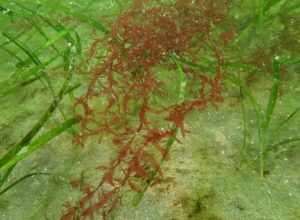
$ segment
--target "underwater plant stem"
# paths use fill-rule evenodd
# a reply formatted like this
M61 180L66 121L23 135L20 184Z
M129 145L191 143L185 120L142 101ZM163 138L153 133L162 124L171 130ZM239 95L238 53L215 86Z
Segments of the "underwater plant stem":
M247 125L246 120L247 122L246 113L245 104L244 97L245 99L242 86L239 86L240 93L241 99L242 112L243 128L243 138L241 151L241 155L240 162L238 167L240 168L242 165L245 159L246 151L247 151L246 147L247 135ZM240 81L240 75L238 72L238 77Z
M266 112L264 116L265 120L263 122L263 127L261 128L262 132L262 134L260 137L260 177L263 178L264 176L265 156L265 152L266 148L267 138L270 132L269 133L269 128L272 116L278 99L279 90L280 86L280 77L279 72L280 64L276 57L274 60L274 70L273 87L272 87L268 101Z
M233 75L234 76L228 77L229 80L240 88L245 96L247 96L252 105L254 109L256 120L257 131L259 143L259 164L260 176L262 172L263 174L264 161L265 137L265 133L263 128L266 127L265 124L265 116L260 105L259 105L257 101L251 92L251 91L246 88L243 84L239 78Z
M269 98L268 102L267 107L265 118L266 118L265 123L263 130L267 133L269 129L270 122L275 108L278 97L280 85L279 67L280 65L279 63L275 58L274 63L274 74L273 85Z
M265 161L265 157L264 153L265 149L265 139L264 135L260 138L262 138L260 141L260 151L259 155L260 165L260 173L259 171L261 179L265 178L264 177L264 173Z

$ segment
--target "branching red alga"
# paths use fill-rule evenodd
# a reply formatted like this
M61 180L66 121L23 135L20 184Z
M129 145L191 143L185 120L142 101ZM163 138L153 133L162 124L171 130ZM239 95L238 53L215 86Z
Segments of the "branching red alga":
M162 92L165 86L171 86L166 82L162 82L152 68L159 66L176 71L176 67L169 58L170 55L179 57L183 55L195 58L203 48L206 42L211 42L211 30L226 20L225 14L229 1L199 0L178 0L174 3L151 7L151 1L134 0L132 10L123 12L111 25L111 30L109 34L94 41L91 46L87 61L93 66L89 72L90 80L87 90L77 101L76 105L82 107L83 113L78 116L81 122L81 131L73 140L78 144L83 144L88 137L92 136L101 137L105 136L110 138L118 150L117 157L108 164L99 166L98 169L106 172L96 187L86 186L84 190L85 194L76 205L66 205L67 209L60 220L83 219L93 219L100 214L104 220L121 201L121 189L128 186L134 191L138 191L140 185L149 178L150 173L154 171L162 175L160 159L165 158L168 152L164 146L167 141L174 133L173 125L175 124L184 136L186 132L184 125L184 120L187 113L194 109L204 110L209 103L216 104L223 101L222 90L222 68L218 64L222 61L218 49L213 49L217 62L214 75L208 75L201 71L191 71L187 68L183 68L190 81L197 80L199 85L190 97L182 103L174 103L164 107L157 101L158 97L167 99L169 95Z

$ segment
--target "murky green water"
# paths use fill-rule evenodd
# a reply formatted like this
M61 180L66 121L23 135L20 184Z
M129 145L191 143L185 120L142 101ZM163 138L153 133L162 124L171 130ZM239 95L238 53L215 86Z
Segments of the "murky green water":
M176 139L169 150L169 160L161 159L161 155L148 146L141 149L154 154L153 159L142 164L141 168L150 175L158 162L164 176L155 175L138 206L132 206L137 194L129 182L121 186L117 194L123 200L106 215L107 219L124 220L219 220L262 219L295 220L300 219L300 153L299 149L300 57L300 6L297 0L217 1L192 1L127 1L123 0L115 1L65 1L1 0L0 5L0 22L1 26L0 53L0 220L21 220L60 219L67 211L67 207L75 207L76 216L64 219L84 219L84 210L93 202L101 200L101 194L118 186L118 180L130 165L121 164L113 180L114 185L106 185L98 190L93 198L82 205L81 200L90 189L95 189L105 174L98 166L110 166L118 156L121 144L113 141L114 133L126 127L138 125L142 119L142 99L132 98L127 109L122 92L132 85L131 97L139 97L141 84L146 94L148 83L135 78L148 71L161 83L159 88L147 96L149 106L145 109L150 128L156 127L161 134L176 124L179 128ZM75 104L88 90L93 74L105 64L115 49L114 44L125 46L111 65L124 71L137 84L130 84L116 76L117 83L112 87L120 99L110 104L117 106L110 111L120 108L126 117L126 123L116 120L100 140L100 135L87 132L104 129L93 124L84 131L78 115L84 116L84 108ZM181 47L163 35L163 30L155 30L159 17L172 18L181 36L178 44L185 40L184 34L194 31L192 24L186 22L187 30L182 32L182 22L190 16L201 17L204 12L213 20L222 10L225 14L221 21L203 21L211 30L205 34L197 33ZM181 124L186 130L184 138L179 123L166 119L171 112L157 113L148 109L161 109L182 104L177 102L183 87L185 91L184 102L200 100L205 104L191 107ZM96 80L104 86L93 87L92 91L101 94L90 103L94 111L104 109L112 99L105 99L103 88L110 83L104 75ZM146 128L132 149L126 155L129 161L148 135ZM129 179L140 189L148 179L133 172ZM109 42L103 45L93 54L89 53L93 42L101 37ZM109 199L102 207L93 211L95 219L102 219L102 211L112 206ZM83 146L73 143L78 134L89 134ZM150 42L173 46L162 51ZM170 140L170 135L158 142L164 147ZM144 44L149 46L144 55L138 54ZM138 55L130 59L130 49L136 49ZM100 121L109 120L118 115L117 111ZM134 32L128 32L132 39L122 35L126 28ZM159 12L157 18L149 16L156 8ZM138 22L125 26L132 16ZM115 28L121 32L115 35L108 35ZM213 78L219 73L222 77L220 82ZM138 67L131 71L130 66L137 63ZM216 96L221 94L224 100L218 101ZM181 69L187 78L180 78ZM123 136L126 140L136 133ZM157 53L162 61L155 61ZM204 11L195 12L196 6ZM157 36L165 41L155 41ZM202 93L207 95L205 103ZM92 57L87 63L87 57Z

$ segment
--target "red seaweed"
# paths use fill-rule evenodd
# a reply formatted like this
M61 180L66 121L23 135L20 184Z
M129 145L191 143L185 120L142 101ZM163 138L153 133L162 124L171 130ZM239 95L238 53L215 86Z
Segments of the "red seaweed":
M105 136L110 138L118 151L116 158L107 165L102 165L97 168L105 173L97 186L93 187L85 185L85 194L78 203L79 207L68 205L61 219L70 220L79 218L86 219L93 219L100 214L104 220L121 201L121 188L128 187L133 191L139 191L138 186L147 180L152 171L162 176L163 172L160 163L161 158L167 159L168 153L164 146L168 139L174 135L173 123L179 128L183 137L188 133L184 125L184 121L187 114L194 109L205 110L209 103L215 106L223 100L223 93L222 76L224 72L221 67L222 58L219 51L214 47L214 55L217 62L214 75L208 75L200 71L186 71L189 79L195 78L199 82L198 91L182 103L175 102L167 106L157 105L157 98L166 98L167 94L162 93L163 88L169 84L160 80L153 68L159 66L175 72L176 68L169 59L169 55L188 56L194 59L204 47L205 42L212 42L210 34L213 28L226 21L224 14L229 5L228 1L200 0L178 0L173 4L163 4L151 7L151 0L134 0L131 11L123 11L118 18L111 24L111 32L107 35L94 41L87 57L87 63L95 63L90 71L86 73L90 76L90 81L86 91L76 102L76 107L81 107L83 111L78 117L81 122L81 131L74 139L74 143L84 145L87 138L94 136L101 138ZM222 33L221 38L224 44L229 40L231 34ZM106 103L104 106L97 103Z

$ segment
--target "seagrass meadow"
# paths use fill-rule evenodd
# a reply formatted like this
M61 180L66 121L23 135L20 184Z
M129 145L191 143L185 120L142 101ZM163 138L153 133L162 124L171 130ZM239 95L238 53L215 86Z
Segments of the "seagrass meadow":
M300 219L300 9L298 0L41 0L0 0L0 220L219 220L295 220Z

